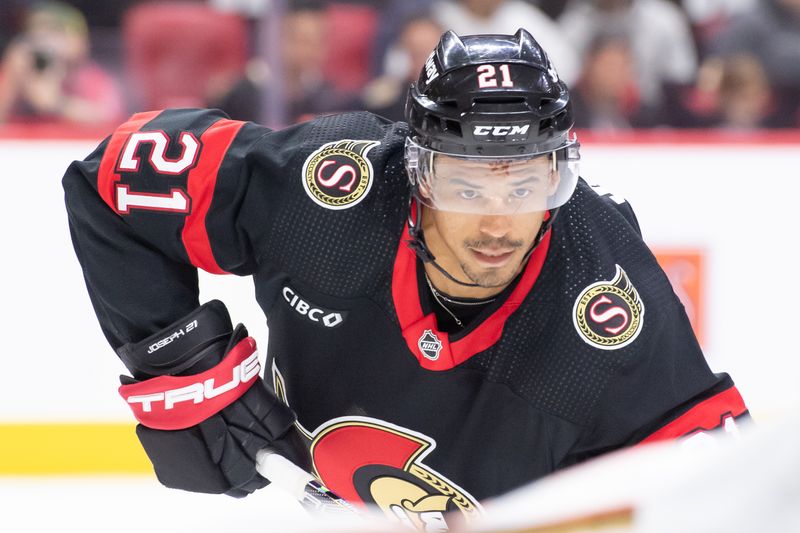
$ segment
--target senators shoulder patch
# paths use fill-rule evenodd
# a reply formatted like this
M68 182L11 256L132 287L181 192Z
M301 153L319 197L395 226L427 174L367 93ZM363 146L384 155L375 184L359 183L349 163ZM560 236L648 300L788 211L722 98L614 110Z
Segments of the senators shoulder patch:
M599 349L608 350L619 349L633 342L637 337L642 329L645 308L640 296L623 269L617 264L614 278L610 281L602 280L586 287L578 296L573 308L573 322L580 337L587 343Z
M373 168L366 154L381 141L363 140L341 140L325 144L309 155L303 166L302 172L304 189L310 198L317 204L327 209L340 210L353 207L365 198L371 188L373 181Z

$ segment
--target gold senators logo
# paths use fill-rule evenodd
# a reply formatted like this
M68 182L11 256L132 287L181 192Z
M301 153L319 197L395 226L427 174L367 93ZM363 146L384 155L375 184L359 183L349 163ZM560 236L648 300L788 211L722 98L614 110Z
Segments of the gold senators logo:
M577 298L573 310L573 322L581 338L594 347L606 350L619 349L633 342L641 331L645 309L640 297L624 270L616 264L616 273L612 281L600 281L587 286Z
M363 416L349 416L328 420L311 432L296 421L295 426L308 440L314 473L326 487L347 501L356 505L376 506L389 517L424 533L442 532L450 529L450 521L471 522L484 514L478 501L466 491L440 473L426 465L424 461L436 448L435 440L423 434L379 419ZM283 377L273 361L272 372L276 395L286 403L286 391Z
M308 156L302 170L304 189L313 201L326 209L339 210L351 207L359 203L369 193L373 180L373 169L370 161L366 156L371 149L380 144L380 141L362 140L341 140L325 144Z
M451 525L447 522L457 516L469 522L482 514L478 502L464 490L422 462L437 447L434 440L420 433L369 417L346 417L328 421L313 433L310 449L315 473L329 488L350 502L375 505L389 517L423 532L446 531Z

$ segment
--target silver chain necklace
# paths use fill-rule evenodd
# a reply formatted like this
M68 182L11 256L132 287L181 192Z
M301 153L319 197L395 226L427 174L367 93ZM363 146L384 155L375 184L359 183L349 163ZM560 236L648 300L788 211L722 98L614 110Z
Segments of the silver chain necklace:
M497 298L492 298L485 300L473 302L461 302L450 299L442 294L434 287L426 272L425 277L427 284L430 289L434 299L440 307L442 307L453 319L459 327L463 328L463 324L449 308L444 304L442 300L458 305L464 305L468 306L473 305L484 305L492 302Z

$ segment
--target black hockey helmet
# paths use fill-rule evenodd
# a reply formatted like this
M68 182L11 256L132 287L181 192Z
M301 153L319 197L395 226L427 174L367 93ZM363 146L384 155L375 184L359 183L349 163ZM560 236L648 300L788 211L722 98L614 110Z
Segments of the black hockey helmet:
M418 80L409 89L404 113L412 131L406 140L405 163L414 198L421 204L444 211L490 215L508 215L547 210L549 214L529 250L529 255L554 221L559 207L570 199L578 179L579 144L570 131L574 122L567 86L559 77L546 53L528 31L521 29L514 35L477 35L460 37L452 31L446 32L426 61ZM410 245L423 261L432 263L448 278L462 285L477 286L457 280L439 265L425 243L421 228L410 210L409 215Z
M515 206L516 210L551 209L564 204L570 197L577 181L578 142L570 133L574 121L567 87L558 75L544 50L526 30L520 29L513 35L477 35L460 37L452 31L445 32L423 67L418 80L410 86L404 113L412 131L406 145L406 165L415 195L422 203L444 210L479 212L481 208L437 202L433 168L435 154L442 154L471 161L512 160L531 159L552 153L552 169L558 171L558 189L549 191L546 204ZM419 195L420 187L434 195Z
M485 156L513 156L551 151L565 144L574 122L567 86L559 78L545 51L525 29L519 29L515 35L480 35L459 37L452 31L446 32L426 62L416 83L411 85L406 105L406 119L422 146L444 153ZM503 129L497 134L486 128L497 125L508 126L510 134L502 135Z

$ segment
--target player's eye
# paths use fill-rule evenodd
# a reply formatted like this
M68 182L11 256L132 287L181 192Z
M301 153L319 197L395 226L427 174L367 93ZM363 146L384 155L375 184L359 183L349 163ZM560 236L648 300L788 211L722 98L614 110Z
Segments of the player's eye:
M459 197L466 200L472 200L476 199L480 196L478 192L474 190L470 189L463 189L458 192Z
M533 192L529 189L525 188L517 188L512 191L511 196L516 199L522 199L527 197Z

